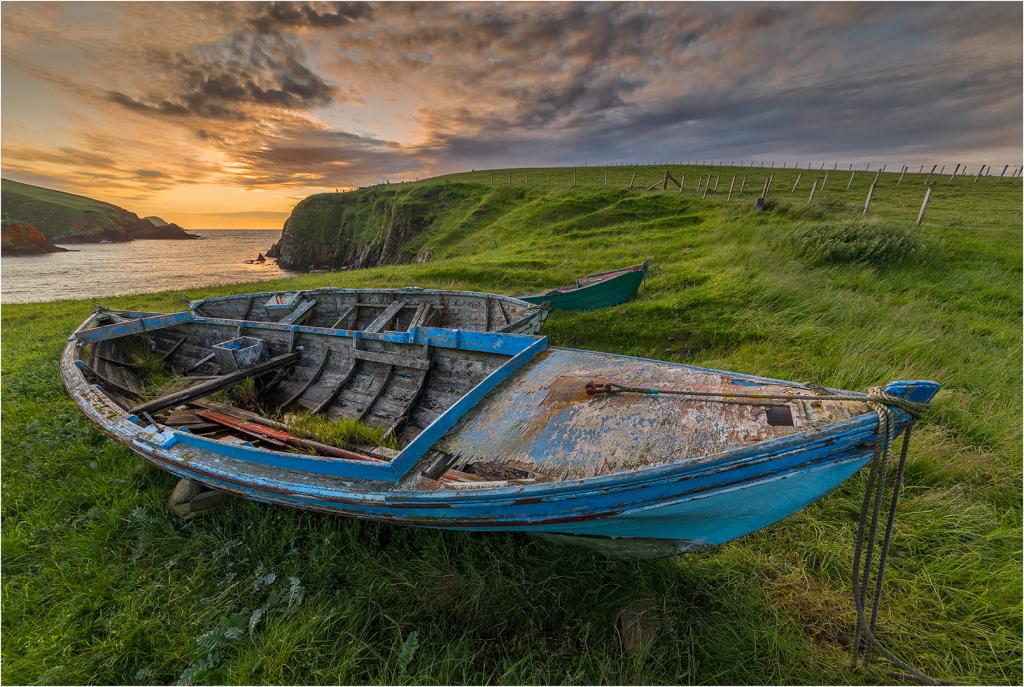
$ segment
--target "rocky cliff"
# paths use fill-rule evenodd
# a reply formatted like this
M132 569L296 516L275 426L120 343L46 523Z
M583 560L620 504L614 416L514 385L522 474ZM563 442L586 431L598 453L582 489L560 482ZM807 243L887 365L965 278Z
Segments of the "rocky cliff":
M2 218L5 222L12 221L24 222L36 228L51 242L66 243L108 241L126 241L136 239L198 239L174 223L160 225L117 206L82 196L3 179L0 185Z
M319 194L306 198L295 207L285 223L281 238L267 255L277 258L280 266L287 269L351 268L410 262L414 260L425 236L440 223L450 221L454 210L479 201L479 186L466 184L377 187L344 193Z
M7 256L35 255L56 252L62 252L67 250L52 243L35 227L24 222L12 221L3 223L0 229L0 253Z

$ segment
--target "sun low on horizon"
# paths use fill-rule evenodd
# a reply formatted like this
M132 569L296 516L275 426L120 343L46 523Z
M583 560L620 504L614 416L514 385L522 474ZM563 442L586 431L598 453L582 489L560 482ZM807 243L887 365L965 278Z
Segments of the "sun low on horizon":
M191 228L279 229L293 206L310 194L473 169L657 160L770 158L923 162L940 156L966 163L1021 161L1020 4L910 4L473 3L65 3L5 2L3 6L2 172L7 178L96 198Z

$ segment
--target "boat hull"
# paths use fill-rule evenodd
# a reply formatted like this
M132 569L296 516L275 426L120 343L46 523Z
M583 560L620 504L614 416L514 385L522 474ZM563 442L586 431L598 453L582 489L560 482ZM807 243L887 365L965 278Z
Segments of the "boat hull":
M626 302L634 298L645 276L645 269L624 273L603 281L573 289L539 294L517 296L521 300L535 304L549 304L552 310L583 311L609 307Z

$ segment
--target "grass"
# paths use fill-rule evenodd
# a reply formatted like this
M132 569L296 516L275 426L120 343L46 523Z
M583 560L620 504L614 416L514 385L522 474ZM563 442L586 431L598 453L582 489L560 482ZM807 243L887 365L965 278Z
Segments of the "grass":
M618 561L519 535L436 532L347 520L243 502L188 524L171 518L163 504L174 481L99 434L66 396L59 381L58 359L67 335L92 309L87 301L3 306L3 679L5 683L844 683L904 682L885 661L851 671L847 646L854 615L849 590L854 531L864 474L781 524L712 550L656 561ZM653 258L654 267L635 302L598 312L553 314L544 328L554 344L612 351L857 389L895 379L931 378L944 384L930 417L915 434L882 606L880 634L895 652L937 677L979 683L1021 683L1021 188L1019 180L941 181L923 228L912 228L924 180L900 197L892 179L880 185L870 217L915 236L924 249L911 261L825 263L801 255L784 238L799 224L856 220L868 177L826 188L820 208L779 201L770 212L753 212L748 180L743 203L679 192L627 192L628 170L615 170L616 189L601 186L601 169L587 168L588 187L462 185L459 215L439 222L415 240L434 254L423 264L309 275L259 285L259 290L318 286L422 286L518 292L565 283L580 275ZM631 603L653 608L656 631L638 654L623 653L614 621ZM250 292L251 284L104 300L111 307L170 311L206 294ZM661 172L651 168L638 175L649 185Z
M288 424L290 431L298 436L318 441L325 444L343 448L358 445L377 447L397 448L397 442L393 436L385 434L384 430L350 419L340 419L330 420L323 416L304 412L296 414L289 419Z

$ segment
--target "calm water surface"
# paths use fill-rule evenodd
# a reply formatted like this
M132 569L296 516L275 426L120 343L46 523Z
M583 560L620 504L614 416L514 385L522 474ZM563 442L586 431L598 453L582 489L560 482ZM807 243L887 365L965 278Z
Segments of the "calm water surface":
M246 260L255 258L259 252L265 253L280 236L280 231L224 230L189 230L203 238L199 240L139 240L123 243L93 244L69 244L65 246L76 251L33 256L0 258L0 303L17 303L110 296L202 287L221 284L273 279L290 274L271 261L260 265L245 264Z

